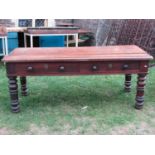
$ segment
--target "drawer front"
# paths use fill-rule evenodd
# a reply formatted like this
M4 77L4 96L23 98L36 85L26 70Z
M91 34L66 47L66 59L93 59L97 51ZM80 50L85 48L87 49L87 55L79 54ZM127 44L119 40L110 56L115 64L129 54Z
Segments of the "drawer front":
M134 61L133 62L129 61L125 61L123 62L107 62L106 65L106 71L111 72L109 73L113 72L116 73L114 72L119 73L126 73L130 72L133 73L137 73L140 69L140 62Z
M75 74L79 73L79 71L78 64L74 63L19 63L21 64L16 64L15 71L17 73L21 75L52 75L50 74L54 75L58 75L71 74Z
M43 75L78 75L97 74L116 74L137 73L141 71L142 70L141 65L141 64L142 63L134 61L136 62L55 62L49 63L51 62L43 63L21 63L9 64L7 68L8 74L9 75L15 75L24 76L28 75L32 76Z
M85 62L80 65L80 70L81 74L104 74L102 73L107 74L124 73L137 73L140 69L140 62Z

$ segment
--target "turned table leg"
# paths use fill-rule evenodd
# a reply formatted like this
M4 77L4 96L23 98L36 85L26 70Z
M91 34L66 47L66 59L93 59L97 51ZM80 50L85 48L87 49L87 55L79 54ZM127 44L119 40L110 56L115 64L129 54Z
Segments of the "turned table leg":
M20 111L19 103L18 94L18 90L17 77L15 76L11 77L7 77L9 78L9 89L11 101L11 108L12 112L16 113Z
M131 90L131 78L132 78L131 74L126 74L125 77L125 89L124 87L125 92L130 92Z
M138 74L137 84L137 88L136 101L135 108L138 109L142 109L143 108L144 98L144 89L146 77L146 74Z
M26 77L20 77L21 88L21 92L22 96L27 96L28 94L27 86Z

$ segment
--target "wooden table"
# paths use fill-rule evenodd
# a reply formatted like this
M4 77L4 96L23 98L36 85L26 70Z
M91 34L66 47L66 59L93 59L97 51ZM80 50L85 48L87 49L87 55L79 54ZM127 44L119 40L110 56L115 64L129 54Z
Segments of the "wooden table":
M13 112L19 112L20 108L19 106L18 93L18 89L17 76L21 77L20 78L22 95L27 96L26 76L53 76L57 75L61 76L68 75L85 75L120 74L125 74L125 91L129 92L131 88L131 74L138 74L136 102L135 107L140 110L143 106L144 100L144 89L146 76L148 72L148 68L149 62L152 58L152 57L144 51L138 47L133 45L129 46L118 46L96 47L81 47L75 48L77 47L63 48L20 48L16 49L9 55L4 57L3 61L6 63L6 67L7 75L9 79L9 87L11 99L11 108Z
M81 29L72 27L70 28L58 27L60 28L56 27L58 28L29 28L25 31L24 36L24 41L25 47L27 47L26 36L29 36L30 38L30 47L33 47L33 37L38 36L66 36L67 38L67 48L68 46L68 37L70 36L74 36L75 40L75 46L78 47L78 34L90 33L91 32L83 29Z
M76 25L72 23L67 23L63 22L59 23L60 22L56 23L56 26L61 27L72 27L76 26Z

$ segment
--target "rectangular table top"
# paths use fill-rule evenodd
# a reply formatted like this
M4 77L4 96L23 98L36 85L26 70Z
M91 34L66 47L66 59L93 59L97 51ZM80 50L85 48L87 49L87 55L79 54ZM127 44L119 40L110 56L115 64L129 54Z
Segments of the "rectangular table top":
M39 33L46 33L46 34L50 32L51 33L67 33L65 32L72 33L76 32L81 33L90 33L92 32L87 30L81 29L78 27L0 27L0 35L2 32L6 35L7 32L21 32L36 33L34 34Z
M4 62L46 62L65 61L107 61L112 60L110 61L121 60L150 60L154 58L140 48L134 45L123 45L121 46L106 46L98 47L94 46L90 47L79 47L59 48L19 48L15 49L12 53L7 56L6 55L3 59Z
M64 28L61 27L57 28L29 28L26 30L25 31L26 33L33 34L70 34L79 33L77 34L91 33L91 32L87 30L81 29L75 27L74 29L74 27L68 28Z

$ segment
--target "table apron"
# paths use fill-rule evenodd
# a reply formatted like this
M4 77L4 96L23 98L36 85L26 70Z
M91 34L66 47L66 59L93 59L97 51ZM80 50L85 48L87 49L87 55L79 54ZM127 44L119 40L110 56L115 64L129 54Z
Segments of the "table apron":
M10 76L49 76L60 75L58 76L71 75L90 75L109 74L132 74L147 73L148 71L148 61L106 61L104 62L93 61L89 62L28 62L23 62L17 63L19 62L13 63L6 63L7 71L7 75Z

